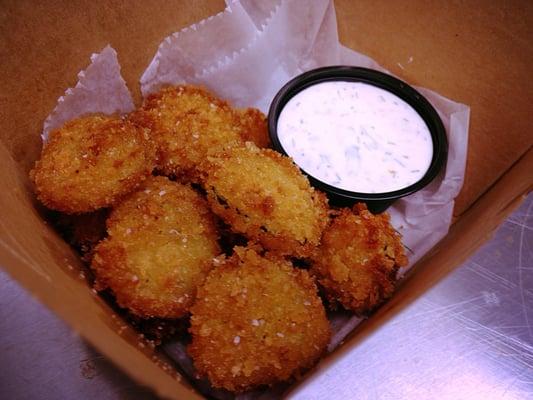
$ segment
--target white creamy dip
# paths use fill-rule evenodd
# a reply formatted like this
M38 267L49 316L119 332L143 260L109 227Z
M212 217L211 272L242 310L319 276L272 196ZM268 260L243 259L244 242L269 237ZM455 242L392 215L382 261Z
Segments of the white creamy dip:
M429 167L433 154L432 138L428 128L421 116L406 102L390 92L369 84L349 81L331 81L316 84L304 89L289 100L280 113L277 126L278 137L287 154L308 174L323 182L345 190L367 193L382 193L402 189L420 180Z

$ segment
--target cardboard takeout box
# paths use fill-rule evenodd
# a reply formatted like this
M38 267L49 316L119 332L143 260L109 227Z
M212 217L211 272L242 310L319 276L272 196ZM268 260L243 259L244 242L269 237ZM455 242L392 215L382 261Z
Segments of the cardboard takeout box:
M123 75L137 102L141 100L138 81L162 39L174 31L221 11L224 5L223 1L98 2L49 2L34 3L7 1L0 6L1 51L0 142L0 265L31 292L99 350L140 383L151 387L161 396L176 399L200 397L167 367L163 356L154 354L150 347L141 347L134 330L120 330L121 323L106 303L93 293L78 273L81 263L74 252L43 219L31 190L28 173L40 152L42 123L66 88L74 86L77 72L86 67L88 56L109 43L118 51ZM363 338L456 267L481 245L531 188L533 180L533 136L530 130L533 99L533 82L529 79L533 57L530 41L533 37L533 6L527 1L454 3L416 0L408 2L356 1L335 1L340 39L345 45L368 55L411 84L427 87L443 95L471 106L471 119L468 160L464 187L456 203L454 224L449 233L411 272L394 297L369 320L357 329L340 349L325 359L313 373L321 373L340 353L347 352Z

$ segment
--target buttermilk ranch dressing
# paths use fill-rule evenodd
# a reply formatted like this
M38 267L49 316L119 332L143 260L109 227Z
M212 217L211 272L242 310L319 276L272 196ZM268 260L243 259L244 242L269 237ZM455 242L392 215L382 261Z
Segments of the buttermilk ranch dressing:
M287 154L308 174L325 183L345 190L366 193L383 193L402 189L420 180L429 167L433 154L432 138L427 125L418 113L405 101L388 91L366 83L343 81L331 81L316 84L304 89L291 98L280 113L277 126L278 137Z

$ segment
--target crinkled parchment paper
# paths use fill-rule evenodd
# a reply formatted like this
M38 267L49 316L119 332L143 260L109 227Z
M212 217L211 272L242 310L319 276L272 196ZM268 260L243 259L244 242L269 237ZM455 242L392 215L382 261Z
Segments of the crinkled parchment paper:
M50 131L61 126L65 122L81 115L89 113L118 114L127 113L133 111L134 105L131 94L124 80L120 74L120 67L115 50L107 45L100 53L91 55L91 63L86 70L79 72L77 86L67 89L64 95L58 99L57 105L50 115L45 120L41 139L46 142Z
M244 0L229 3L225 11L182 30L164 39L150 64L140 79L142 92L144 96L167 84L191 83L203 85L239 107L256 106L266 113L273 96L288 80L303 72L316 67L340 64L367 67L387 72L373 60L366 56L342 46L338 40L335 11L331 0L316 0L306 2L295 0ZM445 171L425 189L398 201L389 209L394 227L402 233L405 245L413 252L409 254L410 265L400 273L404 273L446 234L450 226L455 198L463 183L467 149L469 114L469 107L452 101L424 88L417 88L435 107L444 123L449 141L449 153ZM75 88L68 89L44 124L43 137L45 141L49 131L67 120L89 112L125 113L134 109L132 98L120 74L120 67L113 49L107 46L102 52L91 57L92 64L79 75L79 81ZM334 334L329 350L333 350L361 320L345 311L329 315ZM182 343L169 343L163 347L193 381L194 371ZM242 398L276 398L284 386L265 392L256 392L238 396ZM217 398L231 398L227 393L211 390L206 381L196 381L200 390Z

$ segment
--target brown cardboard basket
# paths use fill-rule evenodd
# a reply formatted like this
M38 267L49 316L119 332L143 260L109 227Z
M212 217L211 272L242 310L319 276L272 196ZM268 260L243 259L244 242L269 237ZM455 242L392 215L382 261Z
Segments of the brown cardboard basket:
M0 264L8 273L100 351L140 383L151 388L162 397L177 399L201 398L198 394L168 368L164 358L149 347L142 347L135 332L131 329L119 330L121 323L107 304L96 295L79 275L81 263L75 253L44 220L32 193L28 173L40 152L42 123L66 88L75 85L77 72L86 67L88 55L110 43L118 52L123 74L138 104L141 98L138 79L164 37L181 28L223 10L223 1L185 1L129 2L96 0L92 2L31 2L4 1L0 6L0 74L2 82L0 96L1 129L0 134ZM344 0L335 2L341 41L347 46L370 56L392 72L412 84L427 87L443 95L471 106L469 152L464 186L456 203L454 223L449 233L411 272L393 298L353 333L341 348L321 362L306 378L311 379L378 327L458 266L485 241L532 187L533 177L532 125L533 85L530 75L533 62L533 4L527 1L450 3L435 1L385 2Z

